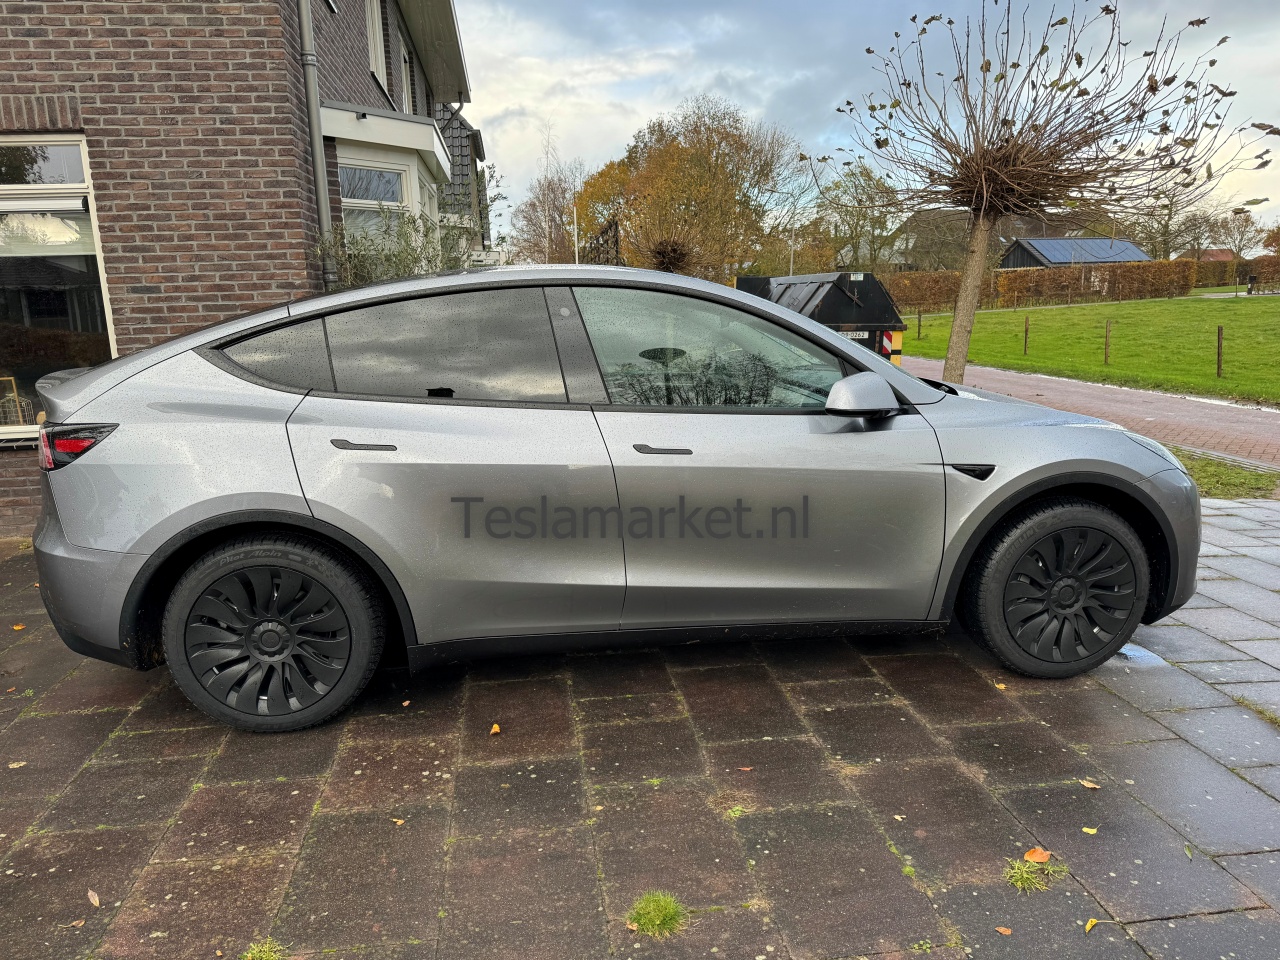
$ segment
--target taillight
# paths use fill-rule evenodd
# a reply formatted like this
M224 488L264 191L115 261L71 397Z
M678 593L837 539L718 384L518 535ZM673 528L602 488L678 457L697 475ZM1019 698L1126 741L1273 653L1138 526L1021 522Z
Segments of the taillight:
M71 463L106 437L116 428L117 424L54 424L46 423L41 425L39 439L39 465L42 470L51 471Z

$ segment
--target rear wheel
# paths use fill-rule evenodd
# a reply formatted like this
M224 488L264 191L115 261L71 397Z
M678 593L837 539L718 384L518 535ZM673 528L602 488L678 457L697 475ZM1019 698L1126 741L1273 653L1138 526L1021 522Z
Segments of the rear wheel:
M367 575L349 559L320 542L299 536L265 535L223 544L201 557L176 584L165 611L164 638L167 660L177 683L196 706L213 717L241 729L263 732L298 730L323 722L341 711L361 692L377 665L384 643L383 614Z
M1058 678L1080 674L1107 660L1131 638L1146 606L1150 581L1147 557L1140 538L1114 511L1084 500L1064 499L1042 503L998 530L979 551L966 581L966 627L1009 668L1031 676Z

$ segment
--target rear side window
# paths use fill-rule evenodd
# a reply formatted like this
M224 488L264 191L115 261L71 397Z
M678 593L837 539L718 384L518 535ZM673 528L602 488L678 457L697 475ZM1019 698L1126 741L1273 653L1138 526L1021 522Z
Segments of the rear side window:
M520 402L565 402L567 398L544 295L540 288L517 288L449 294L377 305L332 315L326 321L337 393L387 397L457 399Z
M225 348L224 353L233 361L251 373L267 381L298 389L330 391L334 390L322 320L318 318L287 326L278 327Z

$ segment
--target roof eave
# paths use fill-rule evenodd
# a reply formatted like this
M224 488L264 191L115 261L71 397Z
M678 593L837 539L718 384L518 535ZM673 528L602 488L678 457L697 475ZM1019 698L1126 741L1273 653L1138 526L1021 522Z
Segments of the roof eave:
M437 99L452 102L470 103L471 99L470 83L453 0L401 0L400 11L428 80Z

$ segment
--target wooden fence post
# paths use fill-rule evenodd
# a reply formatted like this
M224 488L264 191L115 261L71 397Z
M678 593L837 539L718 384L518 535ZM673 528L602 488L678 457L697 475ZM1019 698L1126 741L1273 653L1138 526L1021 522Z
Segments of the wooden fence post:
M922 308L918 307L917 312L917 340L921 339Z
M1111 338L1112 320L1108 318L1106 325L1104 356L1104 365L1109 365L1110 350L1111 344Z
M1221 379L1223 368L1223 341L1224 329L1222 325L1217 326L1217 377Z
M1029 314L1024 315L1024 356L1027 355L1029 339Z

